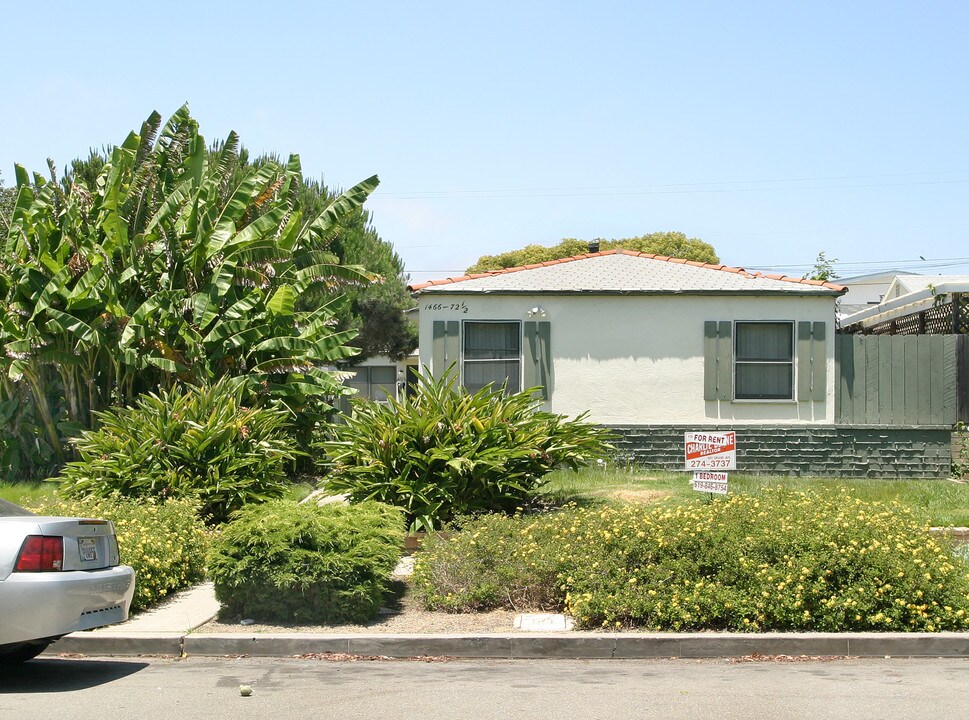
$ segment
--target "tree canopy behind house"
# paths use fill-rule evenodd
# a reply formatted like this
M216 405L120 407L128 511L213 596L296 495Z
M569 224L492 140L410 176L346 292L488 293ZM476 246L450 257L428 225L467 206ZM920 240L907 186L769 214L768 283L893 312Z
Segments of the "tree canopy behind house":
M713 246L697 238L689 238L684 233L675 231L649 233L635 237L609 240L597 239L600 251L615 249L621 249L711 263L718 263L719 259ZM488 255L480 257L476 263L467 270L468 274L484 272L548 261L581 254L589 252L589 242L573 238L566 238L556 245L548 247L536 244L532 244L520 249L492 256Z

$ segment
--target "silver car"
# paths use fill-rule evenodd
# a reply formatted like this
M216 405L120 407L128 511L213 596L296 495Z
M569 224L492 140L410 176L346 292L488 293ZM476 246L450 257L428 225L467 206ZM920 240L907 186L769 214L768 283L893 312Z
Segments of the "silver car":
M113 523L99 519L37 516L15 505L0 499L0 662L22 662L33 658L60 637L75 631L94 628L126 620L134 591L135 574L130 566L121 565Z

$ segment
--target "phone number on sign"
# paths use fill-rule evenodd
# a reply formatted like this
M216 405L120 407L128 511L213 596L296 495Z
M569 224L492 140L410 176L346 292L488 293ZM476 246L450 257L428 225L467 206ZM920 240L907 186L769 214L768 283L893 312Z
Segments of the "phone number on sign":
M692 459L688 461L688 468L692 469L693 468L708 469L715 468L730 468L731 462L729 458L709 458Z

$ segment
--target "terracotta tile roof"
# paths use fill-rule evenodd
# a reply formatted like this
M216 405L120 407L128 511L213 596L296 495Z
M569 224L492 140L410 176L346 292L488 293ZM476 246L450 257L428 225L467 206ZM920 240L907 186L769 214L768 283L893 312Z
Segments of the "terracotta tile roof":
M657 261L663 265L648 264L652 271L649 278L644 274L628 273L617 280L614 273L570 273L569 278L560 278L569 282L568 288L575 291L605 289L611 283L617 286L609 289L620 291L635 291L639 289L698 290L739 290L747 286L751 290L783 290L784 286L776 283L798 284L801 288L786 286L792 291L808 291L815 287L842 294L847 288L834 283L749 271L741 268L619 249L595 252L521 266L409 285L409 289L414 292L461 283L471 283L467 290L483 291L490 289L497 291L514 289L520 291L527 289L523 283L509 284L491 280L517 273L561 266L578 261L613 256L625 256ZM700 272L670 272L682 265L704 271L721 271L724 282L716 282L716 276ZM541 291L544 287L540 283L531 289ZM741 278L752 281L751 283L737 282Z

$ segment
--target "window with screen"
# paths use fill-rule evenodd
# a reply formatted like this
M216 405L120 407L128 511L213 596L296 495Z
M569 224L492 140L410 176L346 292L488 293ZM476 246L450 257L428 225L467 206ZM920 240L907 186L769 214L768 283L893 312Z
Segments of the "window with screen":
M735 398L758 400L792 400L794 384L794 322L745 322L737 321L735 325L734 367L735 375Z
M521 392L522 357L521 334L521 323L516 321L502 322L466 321L463 325L463 384L469 391L475 392L488 385L498 388L504 384L508 393Z

